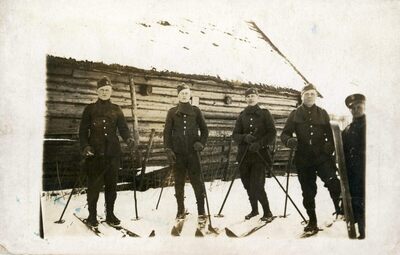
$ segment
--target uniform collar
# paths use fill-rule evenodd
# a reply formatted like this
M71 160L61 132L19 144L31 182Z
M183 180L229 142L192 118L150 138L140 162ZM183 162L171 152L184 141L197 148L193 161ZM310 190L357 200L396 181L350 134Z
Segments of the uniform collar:
M365 114L359 117L354 118L356 117L353 117L353 122L357 123L361 123L366 121L366 115Z
M256 105L252 106L247 106L244 110L245 113L248 114L252 114L257 113L260 109L261 111L261 109L257 103Z
M103 105L111 103L110 100L104 100L98 99L96 103L102 105Z
M178 105L176 113L180 113L190 115L195 115L195 113L193 109L193 106L189 103L181 103L181 101Z

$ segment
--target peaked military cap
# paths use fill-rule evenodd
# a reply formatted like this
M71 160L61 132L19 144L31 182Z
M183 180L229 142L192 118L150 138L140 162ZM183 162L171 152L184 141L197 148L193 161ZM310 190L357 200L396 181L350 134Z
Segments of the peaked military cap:
M179 94L181 90L187 89L191 89L190 88L187 84L183 83L179 85L178 85L177 89L177 93Z
M365 102L365 100L366 100L364 95L360 94L351 94L353 95L349 95L345 100L345 103L348 108L351 108L354 103L359 102Z
M106 76L104 76L104 77L100 79L97 83L97 88L99 89L100 87L107 86L112 86L111 80Z
M250 88L245 91L245 96L247 96L251 94L255 94L258 95L258 90L255 88Z
M306 91L311 90L316 90L317 94L317 96L323 98L322 96L317 89L316 86L310 83L306 84L302 89L301 94L302 96Z

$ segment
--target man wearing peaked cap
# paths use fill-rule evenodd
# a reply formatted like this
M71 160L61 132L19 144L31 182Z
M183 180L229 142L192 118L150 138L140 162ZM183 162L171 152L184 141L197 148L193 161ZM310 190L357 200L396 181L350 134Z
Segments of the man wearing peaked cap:
M125 142L131 147L135 146L135 141L131 138L129 129L121 108L117 105L110 102L110 98L112 93L112 84L109 78L105 76L97 82L97 88L98 100L94 103L88 105L84 109L79 129L79 137L82 154L85 158L88 178L87 202L88 202L89 217L87 219L88 224L94 226L98 226L97 215L97 203L100 191L104 183L105 187L106 221L111 224L117 225L121 222L114 214L114 204L117 196L116 189L121 150L119 140L117 134L117 130Z
M349 96L345 100L345 104L350 110L353 117L352 122L343 130L342 137L345 160L349 184L350 192L352 199L352 206L354 217L354 219L358 226L359 235L359 239L365 239L365 184L366 136L366 127L365 104L365 96L361 94L354 94Z
M244 217L247 220L259 214L258 209L258 201L262 205L263 213L261 220L265 221L269 221L273 219L264 185L266 176L265 173L267 167L271 167L272 162L268 146L275 142L276 132L274 121L270 112L266 109L261 109L258 104L259 98L257 89L250 88L245 91L245 99L248 105L239 115L236 121L232 136L234 140L238 145L238 152L236 160L240 163L239 167L240 175L243 185L247 192L251 207L251 212ZM265 166L265 162L269 162L269 166Z
M305 232L311 232L316 233L318 230L315 208L315 197L317 193L316 177L319 176L324 183L324 186L327 187L334 205L336 214L342 214L339 204L340 190L340 183L336 175L336 168L334 159L332 155L335 149L329 116L327 112L315 104L316 98L318 94L316 87L312 84L308 84L303 88L301 93L302 103L299 107L291 112L287 120L281 135L281 141L288 147L296 151L294 161L298 174L298 178L301 185L303 198L303 204L309 217L308 225L304 229ZM294 132L297 137L292 137Z
M191 95L190 87L184 83L177 86L178 98L179 102L177 106L173 107L168 111L163 133L165 150L170 164L175 166L173 170L175 181L175 195L177 203L177 219L183 219L186 215L184 203L184 191L186 175L188 175L195 194L199 219L205 219L203 184L201 181L200 163L197 157L197 152L203 150L208 138L208 129L203 114L199 108L191 105L190 101Z

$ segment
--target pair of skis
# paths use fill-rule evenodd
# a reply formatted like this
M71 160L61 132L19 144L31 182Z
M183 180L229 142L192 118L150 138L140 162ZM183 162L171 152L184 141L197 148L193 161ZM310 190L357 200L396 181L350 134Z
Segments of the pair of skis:
M100 223L104 223L113 228L116 230L120 231L123 235L122 237L127 237L125 236L134 237L140 237L140 235L120 225L115 225L107 223L104 219L100 217ZM74 213L74 216L78 219L90 230L97 236L101 237L104 236L104 232L103 234L99 229L98 226L92 226L87 223L87 220L81 217ZM153 237L155 236L155 232L153 229L149 235L149 237Z
M244 224L248 225L248 220L241 221L239 224L234 224L233 227L227 227L225 228L225 232L228 237L237 238L245 237L249 236L262 228L266 226L274 220L278 216L274 216L272 217L266 221L259 220L257 221L253 224L251 224L250 228L244 228L246 229L239 232L241 233L237 233L240 231L235 231L234 228L238 226L240 226Z

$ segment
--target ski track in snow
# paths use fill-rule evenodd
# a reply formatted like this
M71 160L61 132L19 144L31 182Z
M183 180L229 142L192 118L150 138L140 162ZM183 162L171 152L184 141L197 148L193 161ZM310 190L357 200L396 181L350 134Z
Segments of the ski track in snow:
M175 221L176 205L173 187L165 187L163 193L158 210L155 209L160 189L150 189L144 192L137 192L139 220L135 220L134 200L133 191L122 191L118 192L115 208L115 214L122 220L120 225L143 237L147 237L153 229L157 233L155 238L162 237L180 238L178 237L171 237L170 232ZM78 236L92 237L95 235L73 216L73 212L86 218L88 214L86 202L86 194L78 194L73 196L63 218L66 221L62 224L55 224L54 221L58 220L67 201L70 190L63 190L64 197L60 199L60 191L57 196L50 196L50 192L43 193L42 200L45 238L49 240L53 238L68 236L73 237ZM212 217L212 226L222 231L217 237L211 235L206 238L228 238L223 229L243 220L245 215L251 211L246 192L241 182L236 179L222 213L224 217L214 217L219 210L230 183L216 180L212 183L205 183L208 195ZM283 215L284 210L285 194L273 178L267 178L265 186L272 213L278 217L274 221L246 238L259 237L264 237L268 239L298 239L303 230L302 219L288 199L287 214L290 215L285 218L279 217ZM316 198L316 209L319 227L323 229L317 235L309 238L332 238L347 239L346 225L343 220L336 221L331 227L326 228L325 224L332 221L334 208L327 189L323 187L323 183L318 179L318 192ZM197 225L197 209L193 190L190 184L186 182L185 191L185 205L190 213L181 233L181 237L194 237ZM300 187L296 176L291 176L289 190L290 195L306 219L307 215L302 205L302 199ZM104 233L105 237L122 238L122 233L100 223L99 229ZM97 206L98 214L105 219L104 206L104 194L101 192ZM281 176L277 179L284 185L287 179ZM259 203L260 214L257 218L262 217L262 208Z

